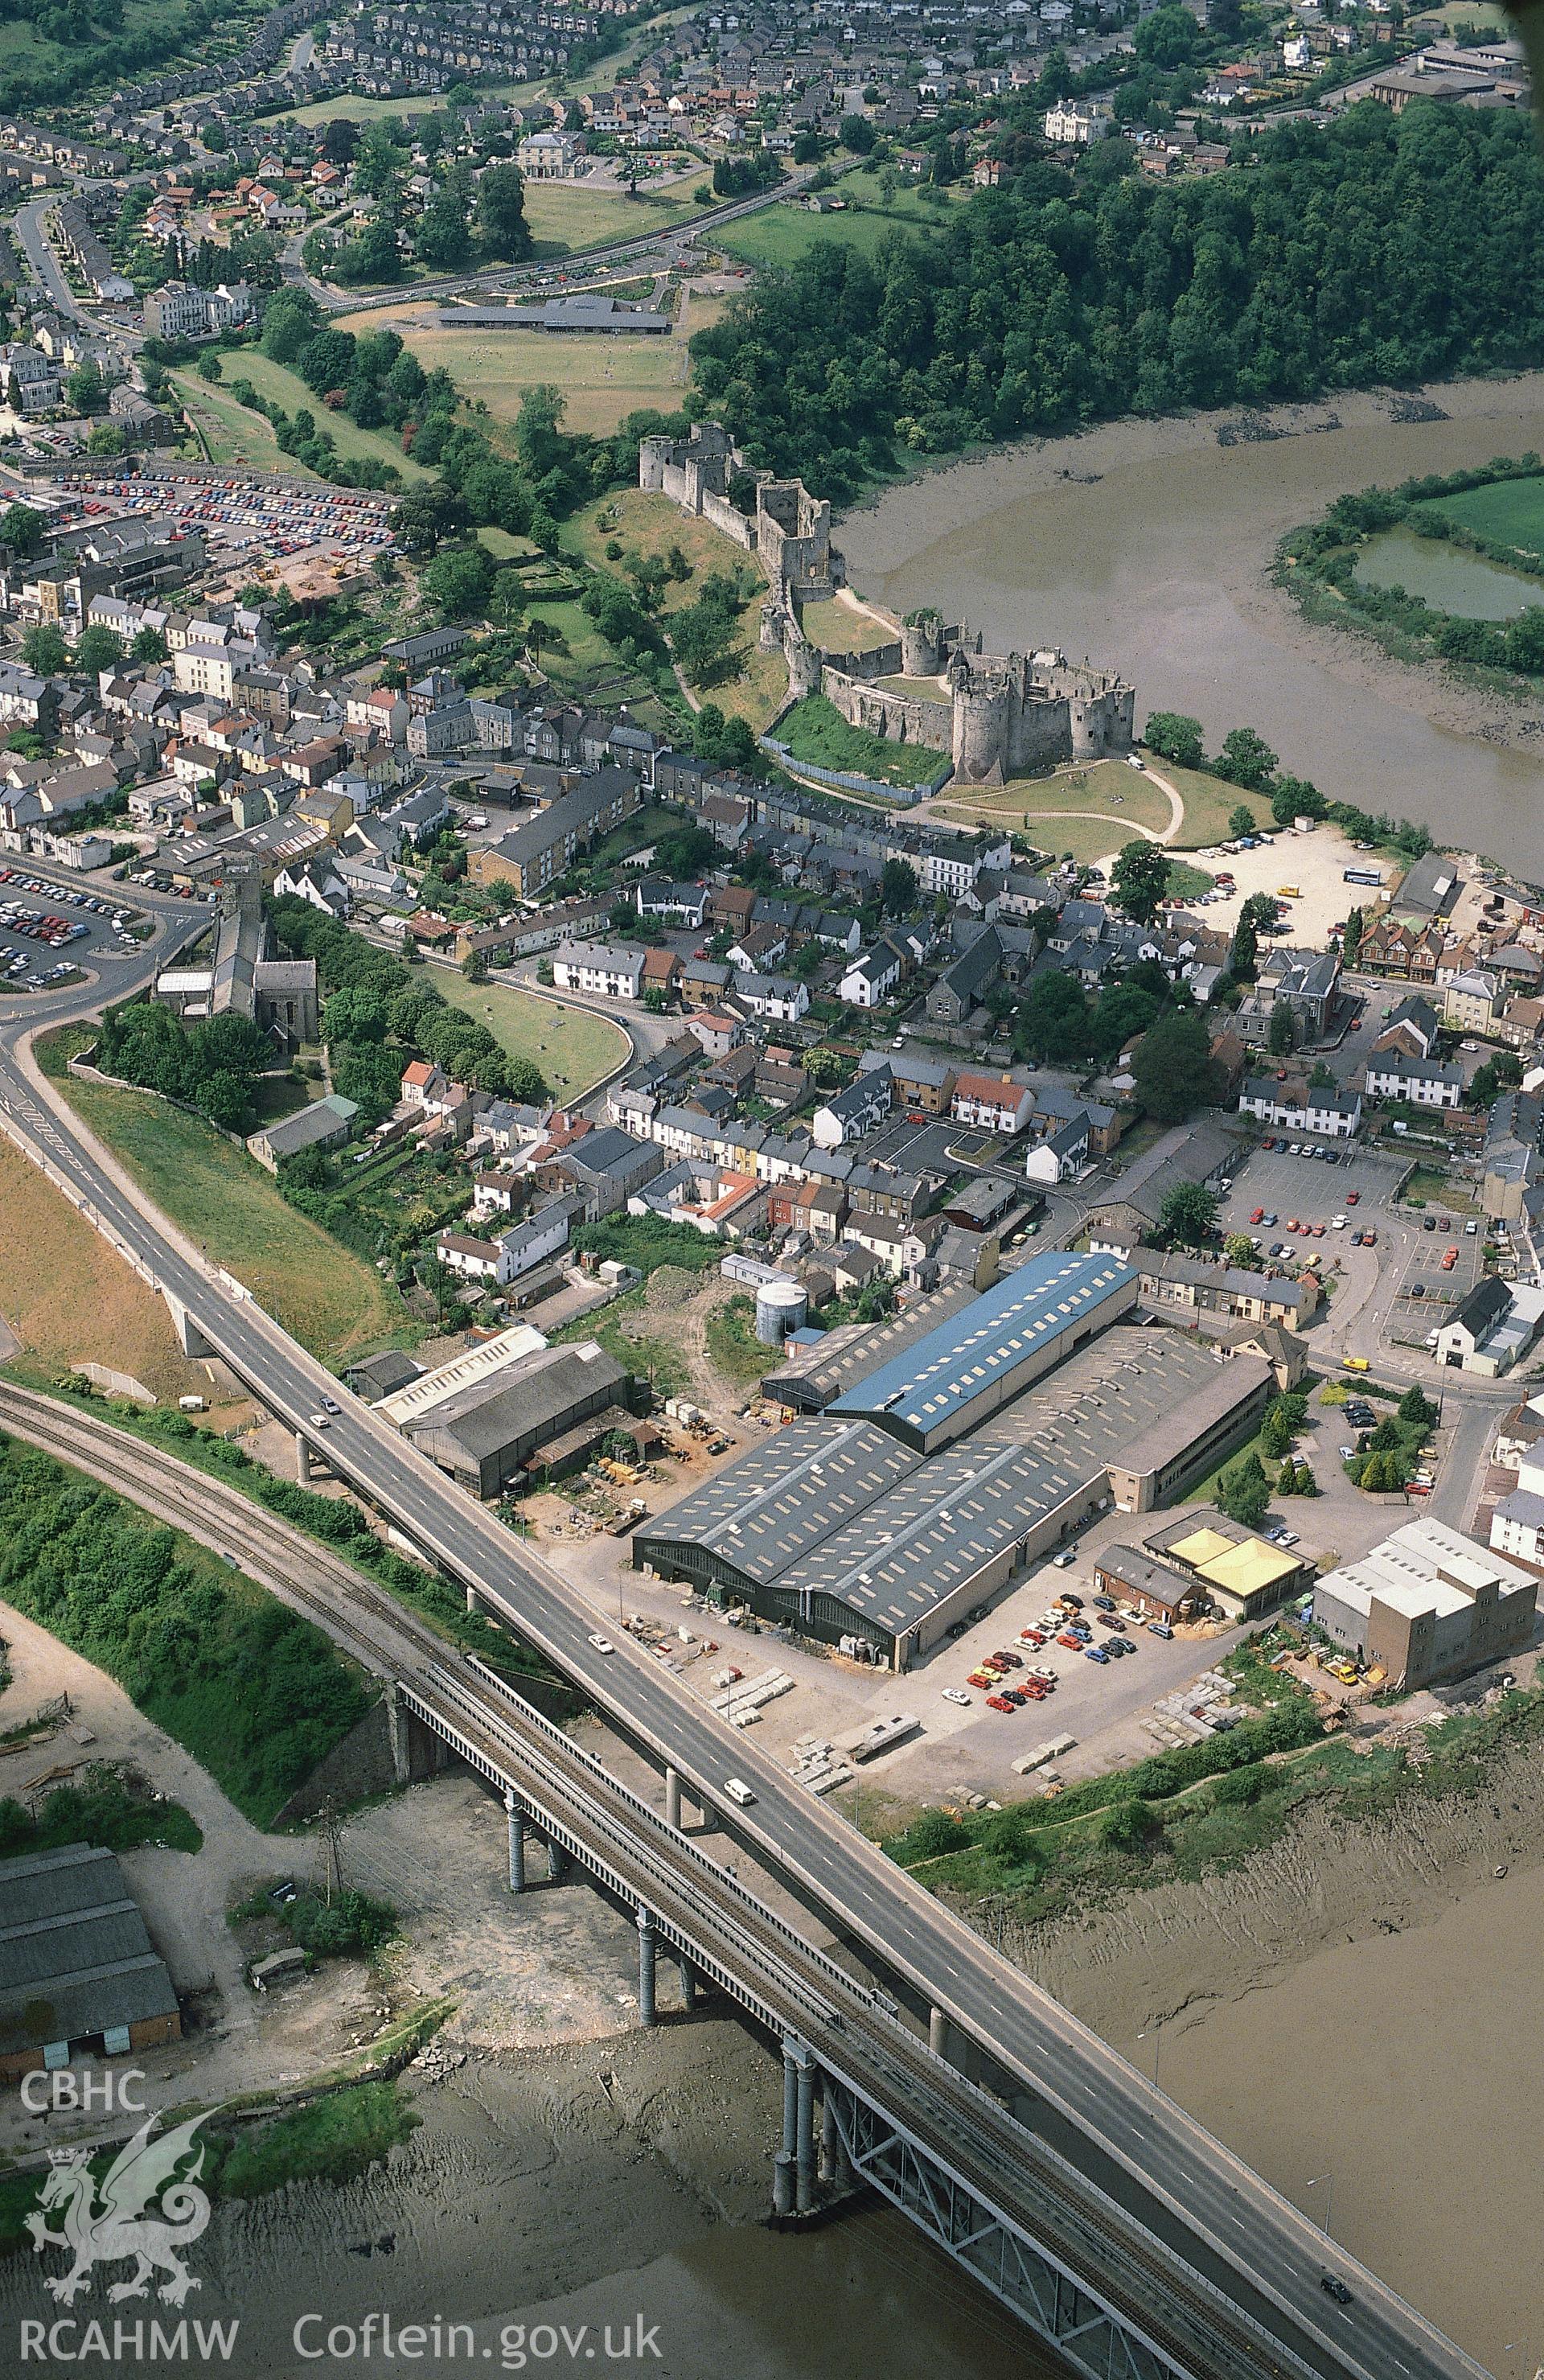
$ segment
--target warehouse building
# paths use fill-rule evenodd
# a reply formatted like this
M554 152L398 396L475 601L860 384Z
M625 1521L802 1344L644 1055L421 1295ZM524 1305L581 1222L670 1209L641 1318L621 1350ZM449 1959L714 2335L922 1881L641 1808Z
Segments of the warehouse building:
M821 1413L881 1366L915 1346L939 1326L965 1310L976 1294L968 1283L958 1280L912 1300L900 1314L879 1321L841 1325L795 1347L785 1364L763 1378L763 1392L772 1399L802 1413Z
M1140 1466L1149 1447L1169 1463L1174 1417L1196 1408L1208 1441L1202 1470L1218 1459L1210 1450L1224 1405L1232 1416L1233 1442L1252 1429L1270 1368L1254 1355L1224 1362L1184 1336L1116 1327L1072 1354L1050 1375L969 1432L925 1456L892 1429L888 1413L875 1418L833 1410L789 1424L634 1536L634 1564L728 1597L824 1642L859 1641L899 1670L1031 1561L1047 1557L1109 1502L1116 1470L1148 1503L1155 1500L1155 1477Z
M1274 1368L1263 1356L1240 1353L1206 1358L1209 1373L1184 1401L1156 1417L1111 1466L1110 1479L1113 1503L1124 1512L1139 1512L1176 1500L1208 1475L1255 1427L1277 1391Z
M594 1341L537 1349L483 1380L476 1381L400 1425L404 1435L442 1469L485 1501L499 1496L538 1451L613 1405L631 1405L632 1377Z
M1334 1641L1359 1659L1383 1667L1392 1686L1404 1692L1459 1675L1529 1646L1535 1625L1538 1579L1437 1521L1421 1518L1397 1530L1361 1560L1327 1573L1318 1582L1312 1617Z
M833 1401L831 1413L869 1417L922 1454L933 1453L968 1429L979 1426L1084 1342L1119 1319L1137 1301L1138 1275L1117 1257L1070 1254L1057 1250L1038 1256Z
M110 1851L79 1843L5 1862L4 1915L0 1922L0 2075L18 2079L37 2069L62 2066L81 2056L117 2056L159 2046L181 2037L180 2012L167 1967L154 1950L139 1908L126 1888L116 1858Z

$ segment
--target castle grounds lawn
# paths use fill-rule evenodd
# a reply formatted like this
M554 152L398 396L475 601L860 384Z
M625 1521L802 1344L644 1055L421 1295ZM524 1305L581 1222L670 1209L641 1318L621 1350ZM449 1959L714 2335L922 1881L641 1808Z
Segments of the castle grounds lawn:
M1533 560L1544 560L1544 473L1535 477L1500 480L1451 496L1435 500L1422 508L1441 515L1479 536L1512 548Z
M1230 838L1229 820L1233 811L1241 806L1251 811L1258 826L1273 832L1270 803L1263 795L1248 792L1206 771L1191 771L1152 755L1149 766L1179 793L1185 814L1173 847L1195 850L1223 842Z
M808 641L818 648L835 653L867 653L894 640L897 633L886 624L837 601L805 604L802 609L801 623Z
M321 1227L287 1205L268 1172L211 1126L154 1096L81 1081L63 1072L64 1036L55 1036L37 1051L61 1091L84 1122L110 1148L153 1202L235 1277L303 1344L326 1361L363 1354L402 1328L402 1311L380 1274Z
M869 776L886 783L906 788L925 781L943 756L927 747L892 741L871 732L851 726L828 698L815 694L796 703L778 725L777 739L787 745L795 758L829 770Z
M953 815L1024 832L1060 850L1069 847L1064 831L1084 819L1093 825L1095 814L1106 814L1099 828L1106 852L1133 838L1138 827L1161 835L1169 826L1170 802L1156 785L1121 761L1102 760L1040 777L1011 781L1002 787L947 785L940 798Z
M434 968L434 982L448 1002L488 1026L507 1055L531 1059L564 1100L577 1099L612 1071L627 1056L630 1043L623 1028L604 1016L498 982L476 984L444 967Z
M884 241L896 232L928 237L947 223L960 198L953 195L940 208L924 201L917 189L902 186L887 204L881 191L878 175L862 168L843 177L838 189L847 203L841 211L818 212L796 201L782 201L734 221L711 236L714 244L731 258L756 266L788 266L822 241L840 241L868 257L876 253Z

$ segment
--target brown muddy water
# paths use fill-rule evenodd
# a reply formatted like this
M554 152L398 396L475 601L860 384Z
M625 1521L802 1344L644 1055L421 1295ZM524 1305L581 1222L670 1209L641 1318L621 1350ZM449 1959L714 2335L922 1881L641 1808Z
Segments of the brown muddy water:
M444 2079L407 2081L420 2125L383 2165L343 2184L305 2181L248 2203L223 2203L186 2260L199 2285L181 2312L192 2320L239 2324L231 2354L193 2355L191 2370L244 2380L297 2380L309 2374L424 2374L626 2372L645 2380L1054 2380L1064 2370L896 2215L871 2202L807 2235L774 2234L765 2225L782 2066L740 2025L711 2020L563 2050L471 2058ZM105 2292L128 2268L105 2265L67 2311L44 2293L44 2272L64 2268L57 2252L43 2265L30 2252L0 2263L0 2372L46 2367L19 2325L65 2319L79 2323L177 2319L153 2298L113 2305ZM428 2335L393 2356L382 2338L381 2314ZM145 2367L128 2351L85 2368L127 2372Z
M844 519L837 533L854 587L903 613L925 601L984 629L989 646L1051 647L1118 667L1137 684L1138 720L1159 708L1199 716L1212 749L1234 724L1253 724L1292 769L1332 796L1425 822L1441 841L1461 840L1535 876L1544 873L1544 689L1516 704L1469 693L1443 672L1393 665L1363 638L1308 627L1267 578L1277 540L1344 491L1477 464L1496 455L1544 450L1544 375L1499 382L1458 382L1427 392L1449 419L1396 423L1390 398L1358 395L1261 418L1282 435L1222 446L1216 431L1237 416L1108 425L1078 438L1023 445L918 480Z

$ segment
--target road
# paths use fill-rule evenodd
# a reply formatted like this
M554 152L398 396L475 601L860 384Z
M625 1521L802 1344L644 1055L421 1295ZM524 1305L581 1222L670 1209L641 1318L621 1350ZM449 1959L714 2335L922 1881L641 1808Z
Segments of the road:
M55 188L19 210L12 220L12 230L36 276L47 292L51 302L61 314L103 336L103 326L98 319L77 300L44 234L43 219L67 192Z
M674 229L620 237L555 261L544 268L505 263L474 273L435 277L356 292L345 292L315 277L305 267L300 251L314 225L308 225L286 245L280 261L285 281L305 289L328 312L344 313L483 292L496 286L524 286L534 280L583 272L600 263L659 251L665 271L677 267L705 234L797 192L819 168L798 168L772 188L703 209Z
M726 1745L722 1722L626 1637L606 1656L592 1645L593 1614L560 1576L346 1393L331 1422L315 1418L339 1384L146 1199L55 1093L30 1053L35 1026L87 1013L88 1001L67 993L21 1015L0 1009L0 1123L141 1270L164 1288L273 1413L299 1432L367 1499L586 1693L636 1746L680 1772L690 1792L921 2005L936 2008L1008 2076L1025 2126L992 2124L996 2195L1042 2237L1049 2220L1037 2161L1048 2148L1069 2162L1067 2229L1094 2287L1110 2289L1121 2258L1104 2247L1089 2271L1088 2225L1075 2204L1090 2189L1120 2209L1136 2235L1176 2245L1195 2277L1170 2287L1186 2319L1241 2344L1181 2362L1179 2369L1258 2374L1359 2375L1359 2380L1474 2380L1478 2368L1078 2022L743 1737ZM982 2119L980 2095L954 2080L955 2140L977 2142ZM841 2070L843 2037L806 2025L813 2048ZM1353 2301L1337 2307L1319 2285L1327 2265L1343 2277ZM723 1789L731 1773L750 1786L754 1806L737 1809ZM897 2070L915 2064L915 2051L891 2045Z

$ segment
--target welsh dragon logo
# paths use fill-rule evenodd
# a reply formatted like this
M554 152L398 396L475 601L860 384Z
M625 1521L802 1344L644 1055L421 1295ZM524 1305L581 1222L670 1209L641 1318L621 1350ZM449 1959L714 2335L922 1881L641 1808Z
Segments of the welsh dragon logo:
M159 2117L153 2113L118 2154L100 2183L91 2173L85 2150L56 2152L37 2208L24 2218L36 2252L55 2246L69 2251L74 2260L65 2274L47 2277L45 2286L56 2301L68 2306L89 2284L94 2266L134 2260L135 2271L107 2289L109 2301L148 2296L152 2270L167 2276L156 2292L163 2301L179 2307L201 2282L189 2275L178 2253L200 2237L209 2223L212 2204L198 2181L203 2164L203 2144L194 2145L193 2135L208 2110L153 2139ZM63 2229L49 2229L47 2216L61 2211ZM176 2169L190 2154L194 2161L180 2177ZM149 2211L159 2196L156 2214Z

